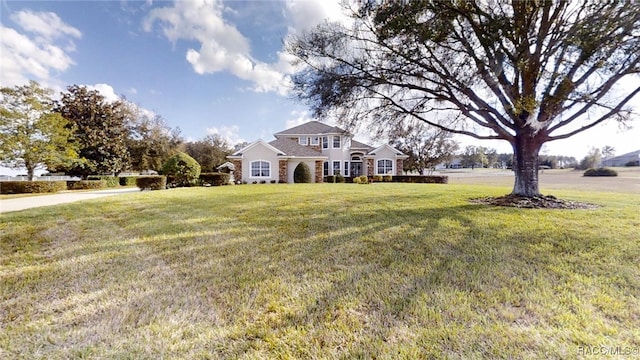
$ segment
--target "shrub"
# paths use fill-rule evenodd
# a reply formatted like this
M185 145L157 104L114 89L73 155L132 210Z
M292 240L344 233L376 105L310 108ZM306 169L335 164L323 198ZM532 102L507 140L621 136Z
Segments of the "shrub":
M308 165L302 162L301 161L296 167L294 171L294 183L311 183L311 172Z
M107 176L91 175L87 177L87 180L104 180L105 182L105 187L110 187L108 188L116 187L120 186L119 179L118 177L112 176Z
M607 168L596 168L598 169L591 168L584 172L583 176L595 177L596 176L618 176L618 174L615 170Z
M66 181L4 181L0 183L0 194L12 194L35 193L45 193L56 192L66 190Z
M393 177L393 182L410 183L429 183L448 184L448 176L437 176L431 175L433 176L409 175L397 175Z
M336 181L336 179L334 175L329 175L324 178L324 182L329 183L335 183Z
M391 175L384 175L382 180L385 182L392 182L393 180L393 176Z
M374 175L372 178L373 181L376 182L382 182L383 178L382 175Z
M151 176L141 176L136 178L136 186L142 190L162 190L166 188L167 180L165 176L153 175Z
M137 176L124 176L119 178L119 184L122 186L136 186L136 182Z
M628 162L624 165L628 167L636 166L640 166L640 160L632 160Z
M94 179L95 180L90 180L68 181L67 184L67 190L93 190L104 189L108 187L106 180Z
M212 186L220 186L229 184L230 174L226 173L212 172L214 173L200 173L199 178L201 184L208 184Z
M178 152L167 160L163 165L161 173L168 176L172 176L175 180L168 182L172 185L179 186L190 186L195 184L199 177L201 169L200 165L197 161L187 154L182 152Z
M367 176L363 175L358 177L353 178L353 183L360 184L369 184L369 181Z
M336 175L335 179L336 183L345 183L345 178L341 174L337 174L339 175Z

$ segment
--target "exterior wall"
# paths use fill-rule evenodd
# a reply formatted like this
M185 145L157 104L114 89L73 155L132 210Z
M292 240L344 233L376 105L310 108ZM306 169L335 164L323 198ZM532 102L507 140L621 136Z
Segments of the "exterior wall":
M288 165L286 160L279 160L279 177L278 181L281 182L288 182L287 175L287 170Z
M324 161L317 160L319 161L315 161L315 182L318 183L322 183L323 181L323 165Z
M404 160L402 159L397 159L396 162L396 170L395 174L398 175L402 175L403 173L403 166Z
M380 173L377 166L379 160L387 159L392 161L392 173L390 174L401 175L402 166L398 167L398 162L403 160L401 159L397 159L396 153L390 149L385 147L376 152L373 165L374 169L374 174L378 175Z
M242 180L251 183L254 181L263 181L269 182L272 180L279 180L279 160L275 152L261 144L258 144L243 154L242 176ZM251 162L260 160L270 162L270 177L251 177Z
M301 163L305 163L308 167L311 173L311 182L317 182L315 175L315 161L313 160L302 161L298 159L293 159L288 161L287 168L287 176L286 181L289 183L294 183L294 173L297 166Z
M370 159L366 159L366 168L367 166L366 172L368 176L373 176L375 173L375 163L374 159L368 158Z
M234 180L237 184L242 182L242 171L243 169L242 164L242 160L234 159L232 162L235 168L235 170L233 174L234 178Z
M346 136L341 136L341 147L337 149L333 149L333 137L338 135L325 135L329 137L328 138L329 144L328 142L329 148L325 149L320 148L322 155L328 157L327 161L329 162L329 175L335 175L333 171L333 161L340 161L340 173L344 176L344 161L350 162L351 158L350 143L350 137ZM320 143L322 146L322 136Z

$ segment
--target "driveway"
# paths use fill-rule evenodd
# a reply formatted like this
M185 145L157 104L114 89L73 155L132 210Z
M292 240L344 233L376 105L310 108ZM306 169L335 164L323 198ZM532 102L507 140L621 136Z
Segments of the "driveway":
M28 197L24 197L13 199L0 200L0 213L13 212L38 207L54 205L104 197L141 191L137 188L115 188L113 189L101 190L82 192L67 192L48 195L43 195Z

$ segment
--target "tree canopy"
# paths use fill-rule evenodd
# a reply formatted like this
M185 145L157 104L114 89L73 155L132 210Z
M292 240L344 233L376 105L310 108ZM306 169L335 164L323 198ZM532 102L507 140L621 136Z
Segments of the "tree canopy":
M640 3L632 1L497 1L426 0L416 1L367 2L352 11L350 25L326 23L288 42L288 51L295 56L301 69L293 79L296 96L310 105L318 117L334 117L351 126L364 122L384 130L408 119L420 121L440 129L481 139L498 139L507 141L513 146L515 179L512 195L539 196L538 175L538 153L545 142L568 138L610 119L627 122L633 112L628 103L640 92L638 82L621 83L640 72Z
M37 83L32 81L27 85L12 87L4 87L0 89L0 159L3 164L15 168L26 168L29 181L33 179L35 170L39 167L57 167L80 162L76 146L72 141L73 130L68 127L68 123L60 114L53 112L52 90L43 88Z

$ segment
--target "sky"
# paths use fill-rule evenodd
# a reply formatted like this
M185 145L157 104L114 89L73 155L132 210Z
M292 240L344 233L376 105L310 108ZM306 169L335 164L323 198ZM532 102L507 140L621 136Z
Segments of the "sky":
M292 98L289 92L292 58L283 49L283 43L287 36L308 30L325 19L344 20L339 4L330 0L274 1L229 1L207 0L157 1L0 1L0 86L22 85L32 79L59 92L73 84L84 85L98 90L110 100L122 96L144 108L162 116L171 128L179 127L186 140L197 140L209 134L219 134L233 144L260 139L271 140L274 133L313 119L308 108ZM591 147L614 146L617 155L640 149L640 119L631 130L620 130L615 122L600 126L566 140L548 143L542 152L551 155L569 155L579 159L585 156ZM462 146L470 144L496 148L500 152L512 152L507 142L481 141L459 136ZM357 136L362 140L368 140L368 133ZM636 97L635 106L640 110L640 98Z

